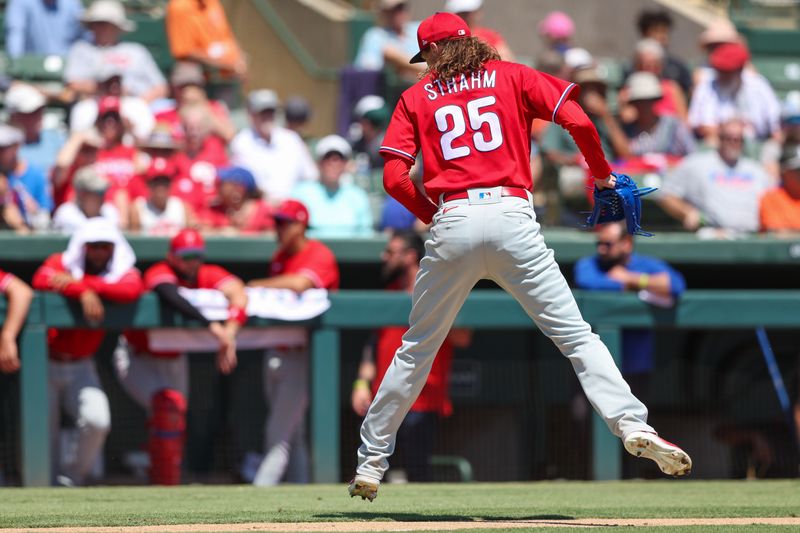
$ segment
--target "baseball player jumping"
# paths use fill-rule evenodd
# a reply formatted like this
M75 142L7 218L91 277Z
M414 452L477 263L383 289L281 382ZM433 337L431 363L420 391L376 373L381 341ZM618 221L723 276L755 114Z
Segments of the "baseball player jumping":
M514 296L539 327L569 359L590 402L614 434L621 437L627 452L654 460L664 473L680 477L691 472L691 459L683 450L659 437L647 421L647 409L630 391L606 347L582 318L572 294L542 236L532 208L529 130L534 117L555 122L571 134L587 161L597 187L613 187L615 182L593 125L575 100L579 87L524 66L502 61L495 50L472 36L463 20L449 13L437 13L422 22L417 34L420 51L410 62L427 62L428 67L421 80L404 92L395 109L381 151L385 159L384 180L385 190L424 222L433 223L413 292L410 326L363 421L356 476L349 487L349 495L374 500L394 449L397 430L425 382L436 354L468 294L479 279L491 279ZM425 196L409 179L409 170L421 149L423 155Z

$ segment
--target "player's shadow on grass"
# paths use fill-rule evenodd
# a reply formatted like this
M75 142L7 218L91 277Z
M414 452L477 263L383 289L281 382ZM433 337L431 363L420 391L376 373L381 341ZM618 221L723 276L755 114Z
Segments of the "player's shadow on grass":
M567 520L574 520L576 517L556 514L545 514L526 516L489 516L473 515L469 516L461 515L426 515L414 513L374 512L358 511L360 512L347 512L329 513L314 515L314 518L334 520L338 519L359 520L385 520L405 522L474 522L479 521L483 522L535 520L552 520L556 521Z

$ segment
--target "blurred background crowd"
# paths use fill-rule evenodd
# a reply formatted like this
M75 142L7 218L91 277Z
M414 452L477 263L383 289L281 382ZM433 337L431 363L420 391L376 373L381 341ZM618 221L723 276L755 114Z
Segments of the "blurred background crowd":
M248 55L233 33L219 0L128 1L138 14L153 12L169 47L160 50L146 40L121 1L7 0L3 14L8 69L2 79L4 119L0 127L0 227L20 232L73 232L85 219L100 216L126 232L168 236L187 226L206 233L247 234L273 231L272 209L289 197L308 205L312 236L353 238L388 230L427 229L382 190L379 147L398 93L415 81L422 67L407 63L417 48L416 29L409 3L399 0L372 1L373 26L364 28L351 65L342 67L337 121L310 132L313 94L282 94L249 80L251 65L267 60L270 52L251 45ZM667 9L646 5L635 15L638 39L627 57L607 58L574 44L577 33L595 30L579 27L568 14L555 10L530 24L536 29L526 50L512 50L499 28L484 28L482 0L449 0L439 7L463 16L475 34L495 46L505 60L520 60L581 86L580 102L594 122L613 168L660 190L647 215L657 227L700 232L700 236L729 237L748 232L784 232L800 230L800 92L792 89L790 64L769 80L730 19L708 19L691 60L671 52L673 17ZM535 178L535 199L541 222L547 225L580 226L579 212L587 208L587 169L572 139L559 126L537 121L531 129L531 163ZM421 169L414 169L415 180L421 185Z
M92 329L51 331L49 374L53 446L63 450L53 461L72 466L52 482L73 486L117 474L169 485L188 479L255 482L309 481L306 414L310 392L308 343L293 339L258 357L237 357L236 334L245 321L245 288L412 290L428 227L383 191L380 146L399 94L417 80L422 67L407 62L417 51L418 21L437 9L456 13L506 60L517 61L580 85L579 102L592 120L613 168L658 191L644 199L644 228L691 233L700 239L729 239L756 234L794 237L800 229L800 5L780 0L540 0L306 0L85 0L0 0L4 33L0 55L0 230L28 235L70 235L70 245L42 262L43 249L1 257L0 288L8 303L0 344L0 483L17 481L19 419L16 376L21 364L16 342L33 294L27 284L77 300L85 323L101 323L107 304L135 302L147 290L180 314L204 324L220 347L214 360L155 350L136 333ZM587 478L590 411L570 372L531 331L452 331L438 356L428 388L412 411L394 471L400 481L433 479L433 465L470 473L454 450L474 463L477 479ZM772 397L749 333L624 329L619 365L634 390L680 438L691 434L703 477L797 475L798 449L765 397ZM620 224L599 228L572 261L571 286L588 291L627 291L668 313L689 285L693 288L786 288L793 273L783 263L709 251L698 260L670 237L648 240L673 249L680 271L659 258L639 254ZM535 209L542 226L579 229L590 203L591 175L571 137L558 125L535 120L530 133ZM406 328L386 327L373 332L348 332L342 339L343 471L351 470L360 422ZM227 322L208 322L177 288L221 289L233 310ZM789 332L775 343L790 367L791 419L800 427L796 339ZM252 236L277 244L271 260L254 241L222 237ZM625 477L651 477L659 473L625 462ZM59 433L78 427L83 444L71 445ZM217 265L206 264L205 237L215 244ZM147 250L148 243L170 240L165 256ZM163 422L177 438L153 444ZM733 13L766 26L764 31L730 20ZM798 244L782 240L791 261L800 255ZM419 164L411 176L420 189L424 176ZM146 426L148 454L137 449ZM731 461L720 460L720 445L731 449ZM136 370L145 360L158 377ZM88 387L93 401L74 401ZM49 255L64 239L48 239ZM562 246L577 232L561 231ZM105 444L108 470L98 460ZM12 238L23 247L38 239ZM79 368L82 388L71 387ZM159 396L161 386L178 393Z

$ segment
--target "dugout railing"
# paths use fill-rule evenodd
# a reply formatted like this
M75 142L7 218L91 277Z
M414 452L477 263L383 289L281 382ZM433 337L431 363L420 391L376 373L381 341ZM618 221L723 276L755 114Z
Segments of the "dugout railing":
M576 292L575 295L583 314L619 361L622 328L682 328L796 328L800 326L800 291L688 291L672 309L654 307L640 301L634 294ZM311 328L311 441L313 478L314 482L337 482L341 481L340 460L340 335L343 330L406 324L411 302L407 295L380 291L342 291L331 295L332 306L323 316L304 324ZM37 293L20 340L22 359L21 382L21 417L22 481L25 486L45 486L50 484L47 359L47 327L84 327L79 306L56 294ZM530 319L509 295L496 290L476 290L469 296L454 325L476 329L529 329L534 327ZM117 331L127 327L198 327L160 306L154 294L146 294L138 302L128 305L109 305L102 328ZM597 479L619 479L623 449L596 414L592 423L592 478ZM254 319L248 324L254 326L286 325L273 321ZM0 304L0 317L5 315L5 301Z

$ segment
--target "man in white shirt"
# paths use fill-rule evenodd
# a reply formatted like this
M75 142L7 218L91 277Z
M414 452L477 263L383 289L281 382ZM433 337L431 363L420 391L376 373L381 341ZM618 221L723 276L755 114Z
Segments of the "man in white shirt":
M97 84L97 97L83 99L72 108L69 118L71 132L83 131L94 127L98 112L98 103L104 96L114 96L120 98L120 112L122 117L131 124L133 134L137 140L147 139L155 124L155 120L148 104L144 99L123 94L122 79L122 70L115 65L107 65L97 70L95 80Z
M67 234L71 234L79 229L88 219L98 217L105 219L111 227L119 228L119 213L113 205L104 201L104 197L109 186L109 180L98 173L92 165L81 168L77 173L74 180L75 196L74 201L64 203L55 211L52 221L53 229Z
M292 190L299 182L318 179L318 171L305 144L298 134L276 124L276 114L280 106L277 95L273 90L262 89L251 92L248 96L248 108L251 125L237 134L230 145L233 164L246 168L255 176L257 184L269 202L276 204L289 197Z
M71 47L67 56L64 72L64 80L69 87L82 95L93 95L96 90L96 74L99 69L110 64L115 65L122 69L123 74L122 81L126 94L140 97L149 102L166 96L168 91L166 81L147 48L138 43L120 42L120 38L123 32L131 32L136 25L126 17L124 7L118 0L95 0L83 14L81 20L93 34L93 42L78 41Z

